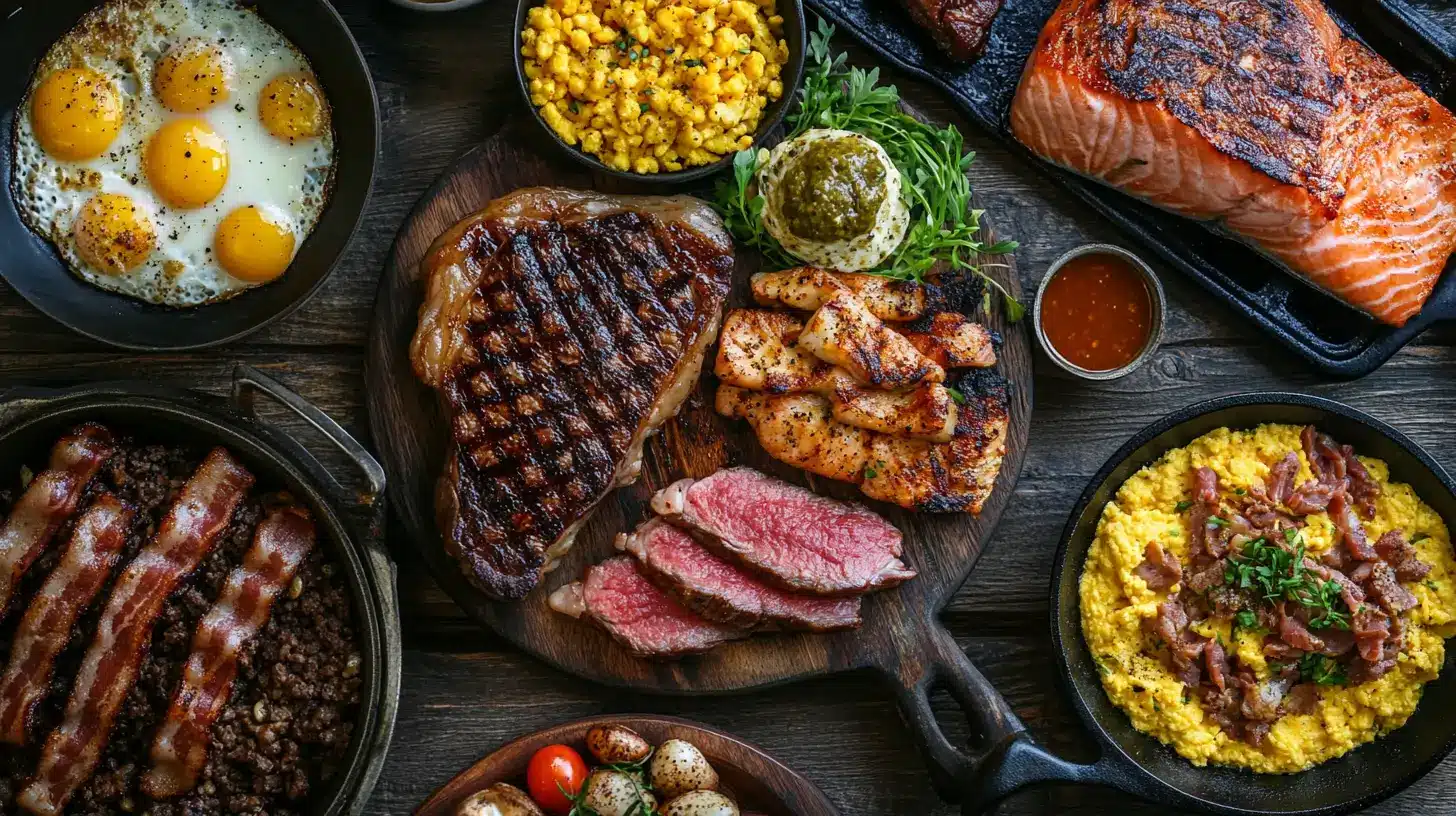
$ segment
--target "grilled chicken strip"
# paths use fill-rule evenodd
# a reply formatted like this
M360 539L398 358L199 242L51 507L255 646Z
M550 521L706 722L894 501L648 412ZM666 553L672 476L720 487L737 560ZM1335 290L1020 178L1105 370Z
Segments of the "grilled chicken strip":
M913 282L897 280L878 275L834 272L816 267L800 267L781 271L758 273L753 276L751 286L755 301L764 306L780 305L805 311L816 311L832 296L841 291L849 291L861 298L872 313L881 320L895 322L908 322L923 316L930 307L931 296L929 288Z
M776 395L752 392L726 385L718 389L715 407L721 415L748 420L764 450L780 461L823 476L860 485L866 495L910 509L927 512L966 512L978 515L993 486L1005 455L1009 418L1004 381L991 370L978 370L962 378L959 385L967 400L959 409L955 436L948 442L938 444L866 431L835 420L828 399L814 394Z
M871 441L877 434L834 420L828 398L813 394L769 395L724 385L717 390L715 409L722 415L746 420L753 428L762 447L774 458L798 468L833 479L858 484L863 478L864 469L869 460Z
M798 344L821 359L844 368L860 382L887 390L895 390L930 382L944 382L945 370L919 351L908 339L891 329L870 311L863 300L850 291L840 291L829 297L809 319L799 337Z
M989 368L996 364L995 346L990 331L960 314L953 312L940 312L932 317L929 329L923 332L907 331L901 332L924 355L944 368Z
M842 368L825 363L795 344L804 324L791 314L756 310L733 310L725 320L714 373L724 385L777 394L792 393L816 393L828 399L834 419L864 429L936 441L949 441L956 425L956 405L948 390L940 383L928 383L899 393L862 387Z

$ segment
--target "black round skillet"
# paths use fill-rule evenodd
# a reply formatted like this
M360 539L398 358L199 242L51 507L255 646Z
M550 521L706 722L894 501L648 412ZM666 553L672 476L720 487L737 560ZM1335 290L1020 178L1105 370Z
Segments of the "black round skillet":
M251 3L262 17L281 32L308 58L330 102L335 134L336 169L331 197L316 227L300 247L288 271L278 280L218 303L184 309L152 305L91 286L72 274L51 245L28 229L18 215L11 193L15 117L28 114L19 109L38 61L98 0L0 0L0 276L36 308L74 331L112 345L146 351L194 349L237 339L295 311L321 286L344 251L364 211L373 179L379 140L378 105L368 67L346 25L327 0L255 0Z
M1158 741L1133 729L1127 717L1107 699L1082 635L1077 591L1083 563L1104 506L1128 477L1161 455L1219 427L1248 428L1264 423L1313 424L1364 454L1388 462L1392 479L1407 483L1449 523L1456 518L1456 484L1428 453L1390 426L1341 403L1287 392L1227 396L1191 406L1154 423L1122 447L1094 477L1069 518L1055 563L1051 592L1051 621L1064 687L1100 747L1101 757L1089 765L1067 761L1040 748L1001 696L973 669L944 679L963 706L973 712L978 756L967 756L944 742L930 754L938 772L955 778L965 814L980 813L1018 789L1037 784L1074 782L1106 785L1166 805L1218 814L1301 816L1350 812L1388 797L1417 781L1456 747L1456 733L1444 713L1456 709L1456 654L1449 652L1441 676L1426 686L1420 706L1404 727L1330 762L1294 775L1263 775L1227 768L1195 767Z

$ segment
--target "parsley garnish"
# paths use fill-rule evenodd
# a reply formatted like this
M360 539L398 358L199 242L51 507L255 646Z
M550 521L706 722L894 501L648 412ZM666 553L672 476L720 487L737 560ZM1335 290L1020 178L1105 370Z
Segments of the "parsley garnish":
M644 114L648 112L650 108L649 104L645 102L641 102L639 105L639 112Z
M1251 610L1245 609L1239 611L1234 617L1234 623L1236 628L1253 630L1258 628L1258 620L1257 615Z
M1320 685L1342 685L1348 682L1344 669L1338 662L1324 655L1316 653L1306 653L1299 661L1300 676L1302 680L1314 682Z
M683 61L683 64L688 67L700 67L705 64L699 59L690 58Z
M1218 516L1209 516L1208 521L1209 523L1219 527L1223 527L1229 525L1228 521Z
M1193 502L1188 500L1184 500L1178 502L1175 506L1175 512L1180 513L1184 512L1192 506Z
M962 405L966 404L966 398L962 392L955 388L949 387L947 385L946 390L954 401L958 404Z
M1414 535L1410 540L1410 544L1415 544L1430 538L1430 534L1423 532Z
M967 173L975 154L965 152L962 134L951 124L940 130L903 112L895 85L879 86L879 70L848 67L846 53L831 54L830 41L835 28L822 20L810 39L810 63L800 95L800 107L787 118L790 139L812 128L840 129L860 133L881 145L903 177L902 193L911 213L911 225L903 241L873 274L903 280L922 281L937 265L946 264L951 271L977 274L989 285L982 308L990 308L990 288L1001 292L1008 320L1019 321L1025 308L973 262L977 254L1006 254L1018 247L1015 241L982 242L979 221L983 211L971 209L971 188ZM743 151L735 160L735 178L720 183L714 203L735 239L764 251L766 261L781 267L799 264L768 234L757 217L762 212L762 197L751 182L760 160L752 151ZM749 211L756 217L746 223L740 217ZM747 169L747 179L739 176L740 163Z
M1295 534L1292 549L1275 544L1262 537L1246 543L1237 554L1230 554L1224 573L1225 584L1245 590L1253 590L1270 603L1285 600L1293 601L1313 610L1308 626L1314 629L1333 627L1348 629L1351 610L1345 609L1339 584L1332 580L1326 581L1305 569L1305 552L1303 543Z

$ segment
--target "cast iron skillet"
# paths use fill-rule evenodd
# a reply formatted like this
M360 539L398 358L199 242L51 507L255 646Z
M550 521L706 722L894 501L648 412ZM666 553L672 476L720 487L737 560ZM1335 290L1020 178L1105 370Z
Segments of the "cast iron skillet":
M381 770L392 732L398 703L401 663L400 628L394 570L382 544L384 474L378 463L332 419L288 389L249 366L235 368L231 401L140 382L107 383L62 389L16 388L0 392L0 466L45 459L45 453L58 437L84 420L96 420L119 432L132 432L149 439L200 446L226 445L255 474L262 489L286 489L310 508L335 563L347 574L353 602L356 632L362 651L363 680L360 713L346 758L328 787L316 789L312 798L314 816L353 816L361 812ZM353 492L343 486L299 443L253 418L252 403L256 392L266 393L304 419L347 454L361 472L367 488Z
M366 205L374 176L379 136L378 103L366 63L346 25L327 0L255 0L257 12L305 54L319 78L332 109L337 164L331 198L313 232L302 244L288 271L276 281L215 304L184 309L155 306L91 286L72 274L50 244L29 230L18 216L10 190L13 176L12 153L16 116L28 114L19 108L39 58L99 0L20 0L18 9L0 24L0 189L0 276L36 308L74 331L112 345L144 351L192 349L232 341L255 331L301 307L324 282L349 243ZM17 4L11 0L0 0L0 17Z
M1090 764L1072 763L1041 749L1001 696L976 672L947 679L953 693L976 717L978 757L969 757L945 743L931 755L940 772L955 776L965 814L980 813L1013 792L1033 784L1074 782L1106 785L1162 804L1217 814L1301 816L1349 812L1383 800L1418 780L1456 748L1456 735L1443 713L1456 708L1456 654L1448 653L1441 677L1427 685L1419 708L1404 727L1330 762L1295 775L1261 775L1225 768L1197 768L1157 741L1133 729L1125 715L1108 701L1082 635L1077 591L1083 563L1103 507L1128 477L1166 452L1219 427L1246 428L1269 422L1316 426L1362 453L1388 462L1392 479L1407 483L1447 521L1456 520L1456 484L1428 453L1390 426L1348 406L1321 398L1289 393L1258 393L1231 396L1193 405L1156 422L1123 446L1093 478L1069 519L1055 563L1051 591L1051 623L1064 685L1100 748L1101 758Z
M517 0L515 23L508 46L512 52L517 80L522 100L539 126L544 137L579 163L605 175L634 182L656 185L677 184L706 178L728 168L734 159L731 154L714 163L672 172L645 174L615 170L576 147L565 144L545 120L531 100L519 38L525 27L526 15L530 9L543 4L544 0ZM754 137L755 147L777 127L797 97L802 81L807 49L807 28L802 0L780 0L779 11L783 18L783 37L789 48L788 60L782 69L783 94L765 109Z

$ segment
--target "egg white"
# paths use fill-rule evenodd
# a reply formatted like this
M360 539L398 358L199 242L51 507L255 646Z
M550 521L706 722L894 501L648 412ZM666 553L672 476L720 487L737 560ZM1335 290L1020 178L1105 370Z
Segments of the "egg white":
M330 191L334 156L332 132L292 145L273 137L258 118L258 98L263 87L279 73L311 72L307 60L284 36L235 0L112 0L92 11L48 51L16 116L14 196L21 215L32 229L53 242L74 273L93 285L159 305L191 306L227 298L255 285L232 277L215 260L212 245L216 225L232 210L249 205L260 207L293 232L296 250L316 225ZM85 66L111 76L122 96L125 114L121 132L104 155L84 162L63 161L47 155L36 140L28 98L55 69ZM185 210L165 206L148 184L141 165L147 143L160 126L170 119L194 116L205 120L226 142L229 168L226 184L218 196L199 209ZM70 228L84 203L97 191L127 195L153 219L158 247L143 264L119 276L89 267L77 252ZM157 63L173 44L195 38L219 44L231 59L234 69L229 98L197 114L175 114L162 105L152 86Z
M788 252L809 263L825 268L849 272L870 270L882 262L901 244L908 229L910 212L902 196L902 176L881 145L861 134L839 129L813 129L776 146L758 171L758 186L766 201L762 216L764 227ZM793 234L783 217L782 179L811 144L826 139L852 139L871 148L885 168L886 194L870 231L866 234L831 242L815 241Z

